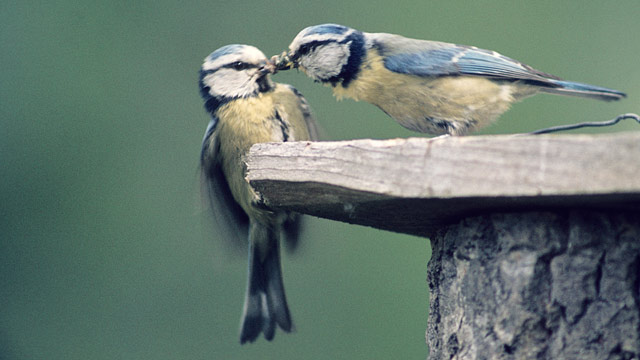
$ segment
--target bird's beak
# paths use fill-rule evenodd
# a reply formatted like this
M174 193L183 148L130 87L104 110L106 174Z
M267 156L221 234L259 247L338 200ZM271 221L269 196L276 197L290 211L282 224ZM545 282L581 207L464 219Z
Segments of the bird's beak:
M265 76L268 74L273 74L276 72L276 68L275 64L271 61L266 61L259 69L259 73L261 77Z
M275 69L277 71L283 70L287 70L298 67L297 66L297 64L293 61L291 60L291 56L285 52L281 53L283 54L277 55L272 57L270 61L274 63Z

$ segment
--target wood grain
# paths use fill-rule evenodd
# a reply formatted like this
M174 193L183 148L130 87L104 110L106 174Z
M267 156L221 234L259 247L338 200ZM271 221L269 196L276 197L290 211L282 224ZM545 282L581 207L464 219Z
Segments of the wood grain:
M420 138L382 140L359 140L335 142L302 142L257 144L252 147L248 160L248 181L259 192L265 205L275 208L287 209L317 216L399 232L428 236L440 226L465 216L487 212L559 208L619 208L640 211L640 133L622 133L610 135L473 136L468 137Z

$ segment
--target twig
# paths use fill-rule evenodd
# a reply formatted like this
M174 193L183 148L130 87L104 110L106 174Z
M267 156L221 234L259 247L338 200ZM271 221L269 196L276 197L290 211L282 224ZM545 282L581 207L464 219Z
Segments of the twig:
M636 114L632 113L626 113L619 116L613 119L606 121L602 121L586 122L574 124L566 125L562 125L546 128L517 135L535 135L551 133L555 132L571 130L586 127L598 127L611 126L616 124L620 121L624 119L633 119L640 123L640 116Z

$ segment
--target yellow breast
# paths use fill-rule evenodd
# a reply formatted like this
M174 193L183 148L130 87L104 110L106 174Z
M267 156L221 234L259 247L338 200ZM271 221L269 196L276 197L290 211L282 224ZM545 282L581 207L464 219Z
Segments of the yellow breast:
M219 121L216 133L220 148L218 161L220 161L234 198L250 216L257 218L268 215L264 210L258 209L254 206L257 196L245 179L246 173L246 157L252 145L265 142L276 142L284 140L284 131L287 132L288 141L309 139L309 133L306 127L298 98L287 86L277 85L273 91L249 98L237 99L221 106L217 113Z
M514 91L521 91L512 83L498 83L482 77L464 76L445 76L431 77L394 73L384 67L383 59L375 49L370 49L357 78L345 88L340 85L334 87L334 95L339 99L346 97L371 103L379 107L402 125L415 131L437 134L449 133L462 134L486 125L509 108L510 103L515 102Z

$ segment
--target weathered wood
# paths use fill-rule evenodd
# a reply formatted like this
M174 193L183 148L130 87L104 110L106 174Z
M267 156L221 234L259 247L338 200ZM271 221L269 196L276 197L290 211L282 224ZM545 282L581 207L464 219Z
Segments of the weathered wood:
M258 144L252 147L248 160L248 181L261 194L266 205L346 222L417 235L429 235L441 225L464 216L499 211L513 211L539 209L592 207L602 209L610 208L640 210L640 132L610 135L492 136L453 137L431 139L421 138L383 140L358 140L338 142L306 142Z

